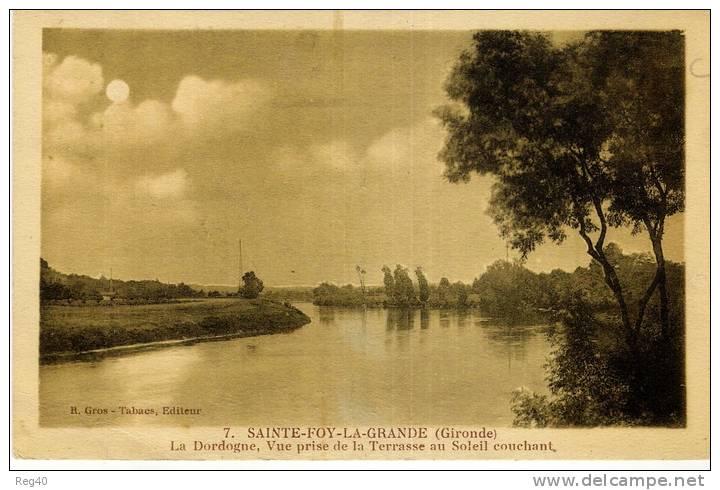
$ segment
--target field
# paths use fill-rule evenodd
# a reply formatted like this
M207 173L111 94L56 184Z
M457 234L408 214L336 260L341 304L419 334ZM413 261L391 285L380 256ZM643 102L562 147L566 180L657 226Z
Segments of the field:
M40 331L40 359L50 360L60 354L77 353L106 348L175 340L208 338L224 336L245 336L271 334L292 330L310 322L309 318L295 308L267 300L231 299L192 300L168 304L73 306L41 305Z

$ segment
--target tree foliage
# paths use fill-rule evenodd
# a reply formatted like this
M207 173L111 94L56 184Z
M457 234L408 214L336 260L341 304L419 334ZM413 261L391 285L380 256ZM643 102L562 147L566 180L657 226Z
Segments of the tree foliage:
M445 306L449 304L450 296L450 281L446 277L442 277L438 284L437 291L438 301L440 305Z
M172 284L163 283L157 280L111 280L103 276L99 278L93 278L85 275L71 274L65 274L57 271L41 258L40 281L40 301L76 301L98 301L102 299L101 293L112 290L115 294L114 299L124 301L149 301L153 302L164 301L179 298L190 298L203 296L204 292L196 290L184 283Z
M628 407L631 389L624 374L617 371L609 358L597 342L598 325L590 310L581 303L576 302L567 310L562 333L555 332L552 337L556 349L549 365L548 379L551 396L539 395L524 389L516 390L513 394L511 406L516 415L514 426L534 426L587 426L608 425L631 422Z
M395 281L391 269L386 265L384 265L381 270L384 274L383 281L387 298L394 299L396 294L395 291Z
M534 308L544 306L540 297L542 289L539 276L526 268L519 262L510 262L502 260L498 260L486 268L485 272L473 282L473 289L479 297L479 304L483 311L492 316L515 319L529 315Z
M408 269L398 264L394 272L394 301L396 306L411 306L415 305L417 301L414 286L409 274Z
M313 290L313 303L320 306L349 306L354 307L366 304L368 299L362 289L356 288L349 284L341 287L327 282L323 282Z
M618 344L612 333L612 325L605 324L597 318L594 309L577 296L562 313L562 329L550 330L550 337L554 350L547 367L548 395L535 393L522 387L514 391L510 406L515 415L514 425L525 427L557 427L623 425L649 425L682 426L685 422L683 332L681 328L675 328L665 335L660 335L660 327L642 330L638 349L632 351ZM658 324L658 320L653 317L648 323Z
M254 271L249 271L244 274L242 278L243 282L243 286L239 290L240 295L245 298L252 299L257 298L264 288L263 281L255 275Z
M460 281L456 281L458 282L453 283L451 287L452 293L456 299L457 305L460 308L464 308L468 306L469 295L468 294L468 288Z
M415 273L417 278L418 286L418 298L421 303L425 305L428 301L430 296L430 291L429 284L425 275L421 267L416 267Z
M446 164L446 176L453 182L468 181L473 173L490 174L495 178L489 210L501 233L525 257L546 239L561 243L572 229L584 240L589 255L602 267L605 283L614 294L626 332L633 339L642 325L645 305L656 288L660 288L662 324L667 327L667 292L662 240L665 218L684 209L683 38L680 32L590 32L579 42L556 47L545 34L513 31L483 31L474 35L472 48L461 55L445 86L454 103L436 110L449 134L440 156ZM657 265L656 274L639 303L633 323L620 280L606 254L605 238L609 227L631 225L635 231L645 228L651 240Z

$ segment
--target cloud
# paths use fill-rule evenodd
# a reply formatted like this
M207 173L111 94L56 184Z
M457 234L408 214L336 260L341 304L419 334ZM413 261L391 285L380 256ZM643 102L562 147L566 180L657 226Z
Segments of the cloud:
M69 162L65 159L61 157L45 157L42 162L42 184L44 189L47 188L50 190L56 191L65 187L72 186L74 182L80 178L80 174L77 166Z
M491 219L485 214L491 183L489 178L479 177L465 185L450 184L443 176L444 165L436 156L442 147L445 135L439 124L432 118L423 118L412 124L392 128L362 147L347 139L339 139L323 145L283 146L273 153L271 170L265 171L269 175L291 175L286 183L272 177L285 191L277 208L281 210L291 209L300 221L303 216L319 216L310 225L304 240L308 248L322 256L340 255L343 264L364 263L369 270L378 271L383 264L423 265L434 281L440 273L459 278L469 270L479 271L481 266L475 262L503 247ZM445 265L441 271L436 264L446 262L448 257L457 261L455 265ZM469 209L474 219L467 220ZM302 237L303 230L294 233Z
M117 179L104 182L102 186L105 190L110 213L115 217L119 225L134 229L143 228L147 231L151 229L160 231L164 229L195 225L200 217L200 203L190 197L191 182L185 169L181 168L172 171L156 174L146 174L124 181Z
M75 120L77 109L74 103L58 100L47 99L43 105L43 121L47 128L67 121Z
M161 257L170 237L181 238L187 254L216 240L220 248L224 239L239 232L268 248L266 256L288 253L288 244L277 240L278 231L292 237L298 254L310 262L317 256L333 257L331 264L366 263L378 271L383 262L432 265L434 256L451 253L450 236L469 245L483 230L459 220L464 206L483 211L482 196L469 187L452 190L442 178L442 165L436 158L445 134L432 118L393 128L368 141L343 128L315 135L303 126L304 116L341 121L334 112L286 112L267 85L255 80L209 80L191 74L179 80L175 93L167 102L154 99L113 104L103 95L101 67L75 57L66 62L48 54L45 73L52 77L44 93L43 156L43 242L57 245L72 240L80 250L101 236L106 242L99 245L139 261L148 248ZM318 277L342 277L329 265L319 265ZM73 91L72 79L79 80L80 89ZM487 230L492 223L479 222ZM198 242L199 235L209 241Z
M364 149L357 147L346 140L334 140L324 144L304 146L282 146L274 151L271 159L277 171L304 178L313 177L322 181L327 179L342 180L346 185L361 186L372 183L373 187L382 188L378 183L391 184L397 188L402 189L416 182L426 182L430 185L445 182L442 176L444 167L435 157L442 145L444 136L441 126L433 119L428 118L411 125L394 128L374 140Z
M310 159L318 166L326 171L334 171L345 175L359 171L362 164L362 157L348 141L339 140L335 140L324 144L309 146Z
M179 169L174 171L154 176L142 176L136 181L135 186L138 192L157 199L180 198L185 195L188 185L188 179L187 172L183 169Z
M97 112L90 117L90 122L85 128L85 137L98 149L95 151L119 151L143 147L152 147L173 137L177 133L173 123L172 116L167 105L155 100L146 100L137 105L125 104L111 104L102 112Z
M443 166L437 159L437 154L443 143L444 133L439 123L433 117L419 120L416 124L394 128L372 142L367 151L367 157L368 165L380 169L399 178L418 177L437 182L442 180Z
M263 120L256 113L265 106L271 97L271 91L259 81L250 79L232 81L218 80L206 80L193 74L180 80L171 103L154 100L113 104L103 96L104 83L101 66L70 54L59 63L57 56L51 53L44 53L43 147L51 153L61 152L70 157L86 156L94 157L111 155L121 164L129 164L136 155L122 155L144 147L159 159L173 156L162 153L190 153L218 139L228 140L239 132L251 130ZM95 106L106 104L101 109L87 114L84 104L95 99Z
M101 66L75 56L67 56L59 64L56 55L49 53L44 53L43 58L44 77L43 84L45 96L54 101L62 101L74 103L81 103L86 101L99 93L104 87L103 75Z
M194 75L183 78L180 82L171 105L172 109L180 118L182 123L197 130L203 128L209 130L246 128L252 121L252 114L269 99L269 91L261 84L254 80L242 80L234 82L229 82L221 80L206 80Z
M79 107L93 99L100 93L103 87L102 67L75 56L68 56L60 62L55 54L49 53L43 53L43 148L53 148L59 146L64 146L67 153L72 153L72 149L78 149L77 145L84 136L84 129L79 120Z
M209 182L223 182L223 178L215 173L232 158L236 158L241 133L252 131L260 118L257 113L267 106L272 92L257 80L206 80L192 74L179 81L173 98L167 102L152 99L114 104L104 96L103 70L100 65L72 55L61 60L53 53L43 53L43 199L54 206L69 205L76 202L98 200L98 195L110 195L114 200L112 212L120 215L119 208L132 208L143 216L123 215L125 219L150 219L171 216L185 222L195 220L200 211L190 191L202 192L202 188L191 185L194 178L201 176ZM236 146L222 149L218 141Z
M45 223L50 234L78 233L84 236L91 232L83 228L88 221L99 222L97 232L111 235L119 230L161 230L197 224L201 214L201 204L193 195L192 174L182 162L187 162L187 155L200 155L209 138L224 137L229 131L248 126L252 112L263 104L265 92L258 82L246 81L234 82L206 81L198 77L188 77L180 81L172 103L153 100L112 104L104 95L103 69L100 65L72 55L61 60L53 53L43 53L43 153L42 186Z

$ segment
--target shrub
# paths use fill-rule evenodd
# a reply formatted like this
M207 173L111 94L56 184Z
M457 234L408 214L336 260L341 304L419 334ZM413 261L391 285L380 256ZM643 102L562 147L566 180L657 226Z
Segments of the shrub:
M253 299L257 298L264 288L263 282L255 275L254 271L249 271L244 274L242 278L244 285L240 288L239 292L244 298Z
M549 396L536 394L525 389L515 390L510 406L515 416L514 425L523 427L570 426L635 425L684 425L685 400L684 385L684 359L681 339L684 332L678 328L674 339L660 339L658 326L650 320L639 336L636 348L631 349L621 339L620 328L612 318L604 323L595 318L590 308L577 298L563 314L561 329L549 333L554 349L547 365Z

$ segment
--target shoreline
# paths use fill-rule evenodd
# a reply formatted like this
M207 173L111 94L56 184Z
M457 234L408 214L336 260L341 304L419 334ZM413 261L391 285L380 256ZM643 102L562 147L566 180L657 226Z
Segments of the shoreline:
M259 300L205 300L207 301L154 305L118 305L112 308L63 306L46 306L41 308L39 358L41 364L49 364L99 358L173 346L290 332L310 322L310 318L298 309L289 305Z
M50 365L78 361L90 361L107 357L111 357L147 351L158 350L167 347L190 345L207 342L221 341L291 333L304 325L289 327L263 333L248 332L244 331L226 334L192 337L193 338L172 339L143 343L120 345L77 352L69 351L57 352L40 355L40 365Z
M478 312L484 316L484 321L519 322L524 322L533 323L539 320L546 320L558 311L548 309L537 308L530 310L518 310L513 314L516 316L505 314L492 314L488 312L480 306L475 304L462 306L454 305L410 305L406 306L374 304L317 304L313 302L313 305L320 308L336 308L352 310L376 310L399 311L434 311L459 313Z

